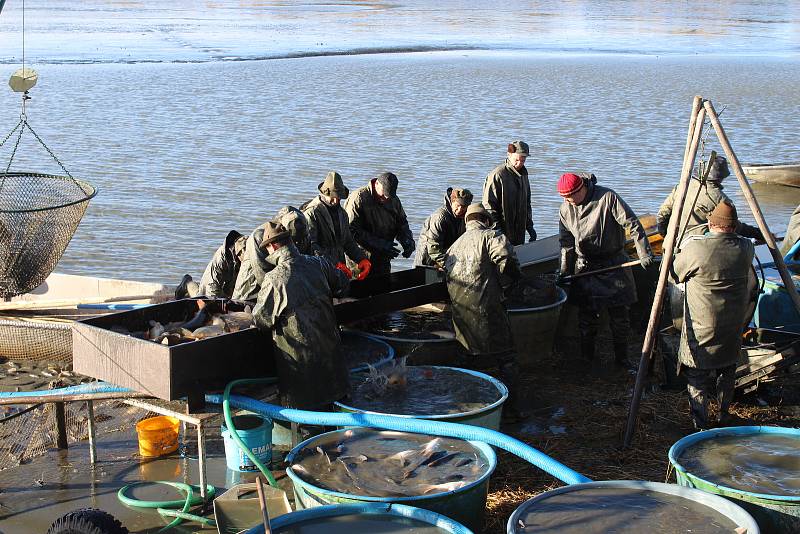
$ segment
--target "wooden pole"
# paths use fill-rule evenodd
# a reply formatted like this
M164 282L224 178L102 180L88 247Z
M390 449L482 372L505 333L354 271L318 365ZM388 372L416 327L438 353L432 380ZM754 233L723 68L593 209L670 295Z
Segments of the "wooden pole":
M635 260L631 260L627 262L620 264L602 268L590 271L577 273L577 274L565 276L562 280L567 281L581 277L599 274L627 267L631 267L641 263L639 259Z
M704 107L710 118L721 144L738 180L740 186L763 237L765 242L769 249L787 292L790 296L796 308L800 314L800 298L791 276L777 247L776 240L769 230L768 226L750 185L747 180L739 161L732 148L723 127L711 102L705 100Z
M686 197L691 173L697 153L705 117L705 111L702 107L702 97L696 96L693 101L691 118L680 181L677 190L677 194L664 243L658 281L646 333L643 344L639 367L629 410L623 445L629 447L634 433L642 391L649 368L649 364L659 323L666 292L668 274L672 263L676 242L676 238Z
M264 482L260 476L256 478L256 483L259 502L262 515L263 526L265 530L265 534L271 534L271 528L270 521L267 508L267 504L264 487Z

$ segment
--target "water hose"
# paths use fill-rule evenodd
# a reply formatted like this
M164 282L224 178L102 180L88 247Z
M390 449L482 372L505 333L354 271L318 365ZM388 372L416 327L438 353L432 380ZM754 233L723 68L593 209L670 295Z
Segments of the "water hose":
M326 413L286 408L237 395L224 397L218 394L206 395L206 402L220 404L225 401L237 408L247 410L270 418L310 425L325 426L357 426L450 437L483 442L503 449L525 460L567 484L591 482L588 478L553 459L528 444L497 431L470 425L364 413ZM226 394L230 392L231 387L238 384L263 382L263 379L236 380L226 387Z
M214 520L188 513L189 508L204 503L202 497L195 495L193 486L184 483L168 481L154 481L152 482L138 482L126 485L119 490L117 494L119 500L124 504L132 507L145 508L155 508L162 516L175 518L171 522L157 532L164 532L178 525L185 520L189 520L211 526L215 525ZM172 486L185 494L185 500L157 501L138 500L128 496L126 492L131 488L142 484L162 484ZM207 484L207 494L212 500L216 491L215 487ZM181 511L173 510L181 506Z
M239 436L234 424L230 409L230 404L229 399L232 388L238 385L259 383L264 384L277 382L277 378L271 377L257 379L245 379L235 380L228 383L224 391L222 398L223 415L225 420L226 426L230 431L230 436L239 447L267 479L268 483L274 488L278 488L278 484L271 472L248 447Z
M49 390L19 391L21 392L0 392L0 399L9 398L22 398L28 396L38 396L36 397L49 396L110 393L130 392L134 394L133 390L104 382L92 382L84 384Z

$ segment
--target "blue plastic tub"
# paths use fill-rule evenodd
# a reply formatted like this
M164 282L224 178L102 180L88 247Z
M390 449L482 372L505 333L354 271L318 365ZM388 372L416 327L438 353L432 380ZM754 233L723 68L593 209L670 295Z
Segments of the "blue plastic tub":
M270 526L273 534L296 534L297 530L288 530L287 527L299 528L306 524L312 524L320 533L329 530L325 526L328 521L342 529L347 528L346 519L350 516L356 519L363 518L373 518L381 521L381 532L390 533L415 532L413 524L431 525L440 534L472 534L472 531L453 520L431 511L400 504L380 503L364 503L323 506L282 515L271 521ZM260 525L248 531L247 534L264 534L264 526ZM397 528L389 527L396 521ZM349 531L354 534L363 530Z
M233 416L233 423L240 438L262 463L267 464L271 461L271 444L273 423L269 419L253 414ZM227 468L233 471L257 471L257 467L241 449L231 436L224 422L221 427L221 433L223 438Z
M700 432L684 437L671 447L668 454L669 461L675 469L678 484L726 497L744 508L754 517L765 534L795 532L800 532L800 496L784 496L749 492L713 483L688 472L679 461L684 452L700 442L721 437L760 434L775 434L798 438L800 444L800 429L759 426L748 426L738 427L719 428Z
M292 481L295 494L296 507L306 509L330 504L375 503L411 505L438 513L450 518L479 533L482 527L490 477L497 465L497 457L492 447L484 443L472 441L467 442L488 462L488 468L480 478L461 488L437 494L406 497L377 497L338 492L316 486L300 478L291 467L300 451L308 447L316 441L332 441L345 432L378 434L382 432L367 428L354 428L346 430L339 430L318 435L298 444L286 457L287 468L286 472Z

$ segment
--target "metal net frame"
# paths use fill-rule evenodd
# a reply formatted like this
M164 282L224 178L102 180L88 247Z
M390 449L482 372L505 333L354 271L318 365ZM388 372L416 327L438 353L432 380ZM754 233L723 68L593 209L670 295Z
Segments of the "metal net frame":
M0 298L8 298L26 293L41 285L55 268L76 230L91 200L97 193L97 189L85 181L74 178L31 127L28 122L23 111L20 121L0 143L0 148L14 136L15 141L7 166L0 174ZM23 135L26 131L30 132L38 142L58 164L65 175L10 171L11 166Z

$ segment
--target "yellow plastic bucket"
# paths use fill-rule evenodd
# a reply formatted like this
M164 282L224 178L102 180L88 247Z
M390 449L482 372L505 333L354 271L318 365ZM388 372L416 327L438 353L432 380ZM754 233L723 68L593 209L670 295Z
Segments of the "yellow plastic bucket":
M137 423L136 428L138 436L139 452L142 457L154 457L168 454L175 451L178 447L178 438L180 425L180 421L174 417L164 416L156 416L141 421Z

